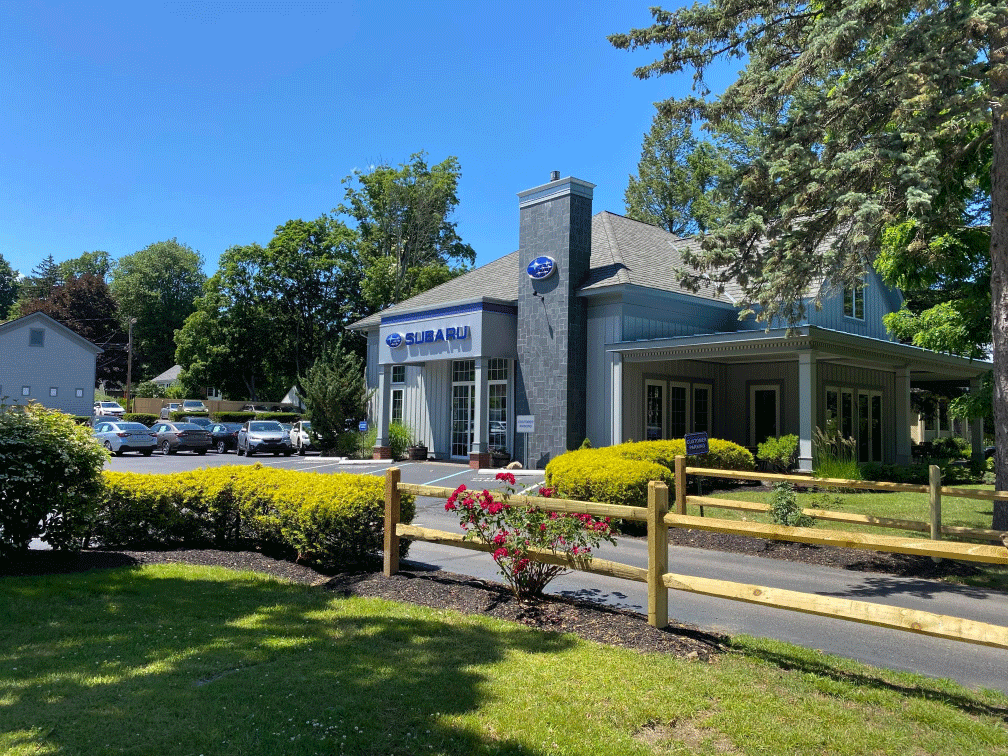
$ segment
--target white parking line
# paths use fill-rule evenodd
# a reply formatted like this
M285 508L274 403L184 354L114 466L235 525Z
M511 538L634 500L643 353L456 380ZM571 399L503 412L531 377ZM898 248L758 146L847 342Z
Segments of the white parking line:
M432 485L438 482L440 482L472 471L467 468L453 474L448 475L428 482L423 485Z

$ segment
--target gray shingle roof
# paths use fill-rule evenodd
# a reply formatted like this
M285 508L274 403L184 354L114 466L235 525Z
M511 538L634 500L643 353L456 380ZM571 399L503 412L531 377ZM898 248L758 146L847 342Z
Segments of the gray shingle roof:
M686 248L700 245L697 238L680 238L660 228L603 210L592 218L592 245L590 269L579 290L592 293L616 285L635 285L734 305L740 298L740 288L728 284L724 293L717 295L712 285L695 293L681 287L674 271L684 268L681 255ZM358 321L349 327L364 330L379 325L382 317L485 298L517 303L519 253L516 251L421 294Z

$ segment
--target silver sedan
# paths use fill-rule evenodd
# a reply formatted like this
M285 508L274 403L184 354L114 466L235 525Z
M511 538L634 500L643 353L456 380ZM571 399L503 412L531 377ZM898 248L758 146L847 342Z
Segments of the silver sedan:
M96 437L109 452L118 456L127 451L135 451L149 457L156 447L157 441L155 434L143 424L135 422L113 421L99 419L95 424L94 431Z

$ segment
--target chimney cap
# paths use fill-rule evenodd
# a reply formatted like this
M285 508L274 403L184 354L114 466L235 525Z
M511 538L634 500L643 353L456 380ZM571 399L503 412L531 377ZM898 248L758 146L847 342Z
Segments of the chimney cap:
M551 182L558 181L560 178L560 172L556 170L552 170L550 174L550 180Z

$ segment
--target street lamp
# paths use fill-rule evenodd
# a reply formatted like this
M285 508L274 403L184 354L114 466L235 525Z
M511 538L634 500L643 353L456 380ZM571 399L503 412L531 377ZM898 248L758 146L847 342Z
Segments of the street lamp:
M130 411L129 401L130 401L131 376L132 354L132 331L133 325L137 322L137 318L133 317L129 319L128 328L128 357L127 382L125 392L126 412Z

